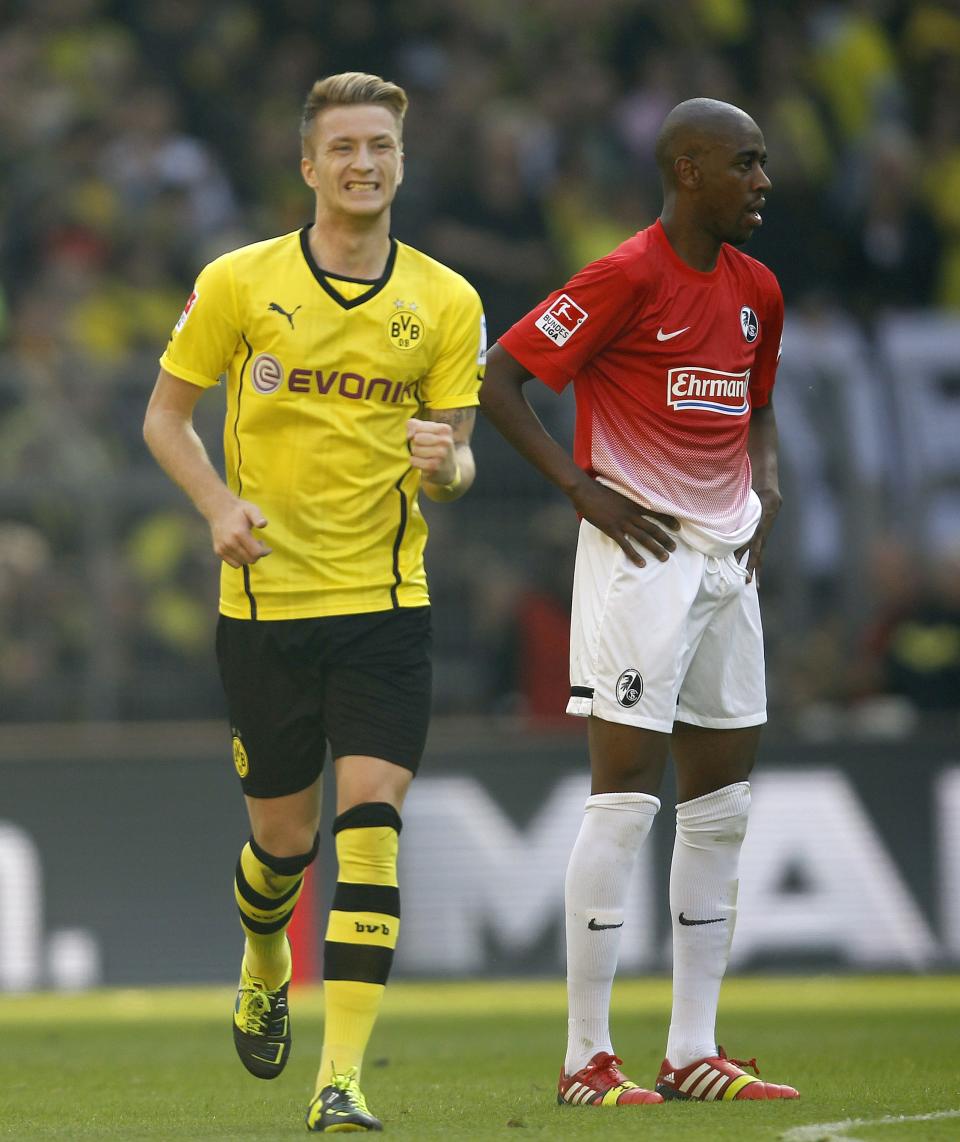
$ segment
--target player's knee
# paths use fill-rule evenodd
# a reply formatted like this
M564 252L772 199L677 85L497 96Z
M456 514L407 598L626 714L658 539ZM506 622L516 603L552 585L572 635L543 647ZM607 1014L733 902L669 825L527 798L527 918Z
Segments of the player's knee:
M741 844L745 838L747 825L747 812L743 811L735 816L722 819L717 822L713 831L714 838L717 844Z
M741 845L745 837L747 824L746 812L732 817L727 817L707 822L699 822L695 824L678 819L677 826L678 837L684 842L696 848L708 849L720 846Z
M276 826L270 830L258 829L251 838L251 848L259 861L278 875L291 876L304 871L315 860L319 846L319 831L308 827Z
M349 808L337 816L333 823L332 829L334 836L347 829L355 829L385 827L394 829L399 835L402 827L400 814L391 803L375 801L366 801Z
M709 847L717 845L740 845L745 838L750 806L750 788L748 782L739 782L677 805L677 832L685 841L698 847Z
M334 820L333 827L338 865L338 881L359 883L396 885L399 835L403 824L395 807L385 802L364 802L344 811Z

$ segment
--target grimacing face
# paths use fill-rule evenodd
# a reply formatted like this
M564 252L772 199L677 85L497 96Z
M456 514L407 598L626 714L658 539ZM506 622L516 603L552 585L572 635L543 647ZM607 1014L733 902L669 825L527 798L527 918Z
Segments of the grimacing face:
M319 211L327 216L378 217L389 209L403 176L402 141L398 121L388 108L378 103L328 107L317 115L301 161L301 171L305 182L317 193Z

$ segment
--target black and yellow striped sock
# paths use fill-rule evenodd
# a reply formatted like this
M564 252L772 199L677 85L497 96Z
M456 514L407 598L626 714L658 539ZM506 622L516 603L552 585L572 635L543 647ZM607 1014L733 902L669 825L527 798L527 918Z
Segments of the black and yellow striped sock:
M397 874L398 837L402 826L398 812L388 803L377 802L360 804L340 815L333 824L338 862L338 877L324 945L325 1034L316 1091L329 1084L332 1069L341 1075L354 1067L359 1069L378 1014L394 954L399 928L400 907Z
M247 971L264 982L268 990L275 990L289 978L291 970L290 948L285 934L303 886L304 870L314 861L319 845L319 832L309 853L286 857L277 857L267 852L258 845L252 836L242 850L237 863L235 879L235 895L246 940L244 958Z

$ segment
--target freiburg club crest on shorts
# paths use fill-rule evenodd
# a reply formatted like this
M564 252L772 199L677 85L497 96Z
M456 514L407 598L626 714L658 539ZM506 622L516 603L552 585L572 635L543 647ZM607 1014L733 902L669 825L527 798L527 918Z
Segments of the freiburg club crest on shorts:
M620 705L626 708L630 708L636 705L643 693L643 680L639 671L634 668L628 668L622 672L618 679L616 689L617 700Z

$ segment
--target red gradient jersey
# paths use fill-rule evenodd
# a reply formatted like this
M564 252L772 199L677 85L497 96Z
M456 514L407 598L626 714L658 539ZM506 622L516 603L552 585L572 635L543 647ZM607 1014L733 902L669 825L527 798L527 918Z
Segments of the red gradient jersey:
M500 340L504 348L531 373L559 393L573 380L577 411L574 456L579 465L606 484L644 506L677 516L686 540L706 554L724 554L748 541L759 520L761 504L752 489L747 441L751 409L768 404L775 379L783 324L783 299L775 276L764 265L728 245L723 245L715 269L705 273L692 269L675 254L659 221L588 266L508 330Z

